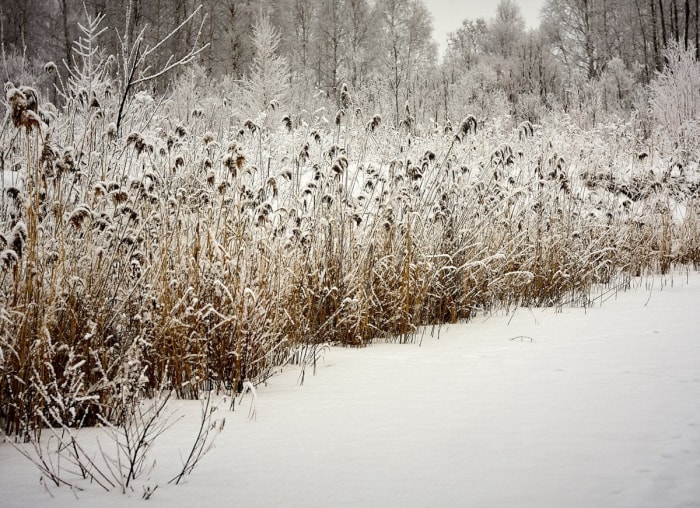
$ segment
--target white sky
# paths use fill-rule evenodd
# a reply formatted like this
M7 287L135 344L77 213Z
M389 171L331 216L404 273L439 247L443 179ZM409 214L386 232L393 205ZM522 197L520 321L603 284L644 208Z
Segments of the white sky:
M463 19L471 19L484 18L488 20L495 17L498 0L424 0L426 6L433 14L434 37L440 46L440 54L446 45L447 33L453 31L459 27ZM539 26L539 16L544 0L516 0L528 27L533 28Z

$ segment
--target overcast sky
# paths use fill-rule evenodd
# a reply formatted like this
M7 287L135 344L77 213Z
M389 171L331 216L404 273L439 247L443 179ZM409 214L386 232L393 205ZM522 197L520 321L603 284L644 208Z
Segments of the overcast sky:
M498 0L424 0L425 4L431 11L433 15L434 38L440 45L440 53L445 48L447 33L453 31L459 27L464 19L471 19L484 18L488 20L495 17ZM544 0L516 0L528 27L534 28L539 25L539 16Z

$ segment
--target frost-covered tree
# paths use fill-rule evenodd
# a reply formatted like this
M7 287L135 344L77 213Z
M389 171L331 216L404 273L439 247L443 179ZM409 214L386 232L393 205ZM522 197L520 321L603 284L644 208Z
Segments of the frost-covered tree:
M427 62L435 62L436 48L432 38L432 17L422 0L387 0L378 5L378 14L381 24L383 36L382 57L391 96L393 101L394 117L395 125L401 121L400 104L402 100L409 101L412 97L412 89L413 79L421 66L425 67Z
M584 72L589 79L594 78L601 72L604 61L597 43L595 27L595 8L593 0L547 0L543 8L543 27L556 54L571 71L580 70Z
M453 73L458 69L463 70L467 70L473 66L478 60L479 56L483 54L487 43L486 38L488 30L486 20L482 18L475 20L465 19L457 30L448 34L447 48L445 57L445 61L449 66Z
M244 85L245 93L245 112L252 117L271 108L276 109L277 105L286 101L289 90L289 83L290 75L287 59L278 54L280 39L279 33L271 24L268 16L264 14L259 16L254 25L252 38L255 54L250 69L250 73Z
M343 19L342 0L324 0L318 3L317 36L316 44L317 50L316 68L318 75L318 82L331 96L335 96L346 73L344 69L347 65L345 49L346 45L347 31Z
M503 58L507 58L511 56L522 39L524 34L525 24L522 14L518 5L514 0L501 0L497 6L497 13L496 17L492 22L489 28L490 36L490 50Z
M362 85L363 80L376 56L372 46L377 36L375 19L372 15L370 3L366 0L345 0L345 15L348 25L348 78L354 88Z
M315 21L318 17L317 14L318 4L312 0L283 0L279 4L277 19L283 44L281 51L288 59L293 80L307 85L310 81L310 67L313 60L313 46L315 35Z

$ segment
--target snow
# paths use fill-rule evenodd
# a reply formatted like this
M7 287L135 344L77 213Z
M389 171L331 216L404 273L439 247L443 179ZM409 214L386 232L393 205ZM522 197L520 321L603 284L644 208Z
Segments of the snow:
M185 417L162 436L151 453L158 460L149 480L143 480L132 494L104 493L92 486L74 496L67 488L51 488L52 499L41 486L36 468L6 443L0 445L2 507L129 506L140 500L143 486L160 485L148 502L151 507L195 506L286 507L426 506L545 507L700 507L700 274L693 272L633 281L631 292L608 292L594 308L528 309L479 317L470 322L425 332L420 344L379 343L363 349L329 348L313 376L308 370L300 387L300 371L291 368L256 389L256 419L249 419L250 392L232 414L223 400L218 407L227 422L214 447L183 486L166 485L179 463L177 448L183 455L193 439L200 408L198 402L178 402ZM98 430L89 429L80 436L90 440Z

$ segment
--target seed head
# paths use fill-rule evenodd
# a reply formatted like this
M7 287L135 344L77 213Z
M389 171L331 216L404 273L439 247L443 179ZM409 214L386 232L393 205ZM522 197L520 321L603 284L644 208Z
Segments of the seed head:
M310 148L308 142L305 142L302 146L302 147L299 154L299 159L302 164L308 159L310 155L309 152Z
M348 88L348 84L344 83L341 88L340 101L341 107L347 110L352 103L352 99L349 93Z
M115 205L120 205L128 201L129 196L128 195L125 191L119 190L115 190L111 192L110 193L110 198L114 204Z
M369 121L365 129L369 132L374 132L376 128L380 126L382 119L380 115L379 114L375 114L370 122Z
M211 132L206 132L203 137L203 142L205 146L208 145L214 141L215 137L213 133Z
M473 115L469 115L461 122L459 130L457 135L460 137L460 141L470 132L476 135L477 129L477 120Z
M70 215L68 219L68 223L80 231L85 220L92 217L92 213L90 209L85 205L79 205Z
M244 122L244 129L248 129L251 133L255 133L258 129L259 127L251 120L249 119Z
M0 254L0 263L5 270L9 269L13 266L16 265L19 260L18 255L15 250L11 249L4 249Z
M519 135L519 139L521 140L525 139L534 135L534 130L532 125L529 121L525 120L526 121L522 122L518 128Z
M33 88L25 87L16 88L10 84L7 88L6 96L7 102L10 107L12 121L16 128L24 127L29 131L35 128L40 129L43 122L38 113L38 94Z
M117 134L117 128L116 123L112 122L107 126L107 136L109 140L113 140L116 138Z
M6 194L12 199L16 201L19 195L20 195L20 191L17 187L11 186L6 189Z
M289 115L285 115L282 120L282 122L287 131L291 133L293 127L291 119Z
M21 220L14 227L8 241L9 248L13 250L16 254L18 258L22 257L23 252L28 236L26 225Z

